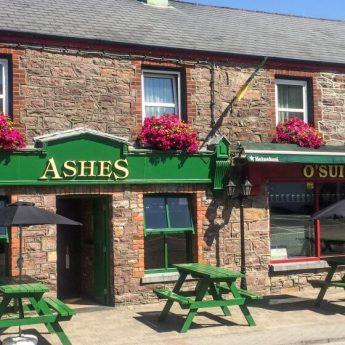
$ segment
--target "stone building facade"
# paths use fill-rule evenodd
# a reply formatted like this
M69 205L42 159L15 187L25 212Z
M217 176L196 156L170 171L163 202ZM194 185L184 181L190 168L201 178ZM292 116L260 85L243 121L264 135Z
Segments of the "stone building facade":
M134 143L142 125L143 87L142 82L143 70L176 71L180 73L183 87L182 117L198 131L200 146L206 148L211 137L221 134L231 142L246 141L257 143L270 143L274 137L276 124L276 79L305 81L308 85L309 119L322 134L328 145L342 145L345 139L345 64L308 61L269 57L261 69L255 70L263 60L263 56L222 54L158 48L154 50L137 45L133 54L133 46L110 44L87 45L82 41L71 41L66 45L63 38L47 39L38 35L33 39L18 35L9 35L1 40L0 57L9 61L10 114L16 127L25 134L28 144L32 146L35 137L82 127L117 136ZM145 273L144 216L143 197L152 194L189 194L192 199L195 232L193 240L193 261L239 269L241 256L240 239L240 216L237 200L230 200L225 193L215 194L209 185L155 184L104 186L91 185L71 186L1 186L0 193L11 201L22 199L35 202L40 207L56 210L58 197L87 196L106 197L110 212L110 253L111 303L143 303L154 300L153 287L172 283L177 278L172 274L155 278ZM313 265L309 259L306 264L271 263L270 215L267 184L256 185L252 197L245 200L244 220L246 248L247 282L250 289L265 294L283 293L296 289L310 288L307 279L324 277L327 269L316 258ZM55 226L42 226L24 232L25 256L24 272L43 281L56 291L57 287L57 246ZM91 276L92 254L86 245L81 250L85 259L82 280L86 296L92 289L86 286L95 278ZM10 261L10 274L17 274L16 259L19 249L17 228L11 230ZM254 77L242 99L237 99L238 92L250 77ZM242 177L246 167L242 160L233 170L238 169L237 178ZM90 216L85 205L85 218Z

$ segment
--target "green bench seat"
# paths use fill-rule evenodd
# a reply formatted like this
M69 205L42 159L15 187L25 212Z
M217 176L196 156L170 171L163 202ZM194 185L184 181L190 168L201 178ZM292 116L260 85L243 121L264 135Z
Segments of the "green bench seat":
M64 318L64 319L68 319L72 317L77 312L71 308L63 302L57 298L53 297L47 297L43 299L45 300L45 301L51 309L52 309L60 316Z
M253 293L249 292L249 291L238 288L237 289L238 291L243 298L251 300L258 300L263 298L262 295L260 295ZM217 287L221 293L231 293L229 286L225 285L217 285Z
M332 281L330 284L330 286L339 287L345 288L345 281L341 281L342 280L338 281Z
M163 299L167 299L176 302L178 302L181 306L182 307L188 308L193 302L193 300L192 299L173 292L164 288L157 288L155 289L154 290L155 295L156 294L158 298Z

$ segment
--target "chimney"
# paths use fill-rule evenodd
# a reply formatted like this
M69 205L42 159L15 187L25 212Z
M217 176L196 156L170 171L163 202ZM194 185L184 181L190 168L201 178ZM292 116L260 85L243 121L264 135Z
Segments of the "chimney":
M169 5L168 0L141 0L148 5L160 7L168 7Z

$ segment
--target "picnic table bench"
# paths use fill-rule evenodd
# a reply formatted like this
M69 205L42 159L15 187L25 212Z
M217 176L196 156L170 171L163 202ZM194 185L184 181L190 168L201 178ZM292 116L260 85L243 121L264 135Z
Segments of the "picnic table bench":
M345 257L328 257L330 258L325 258L325 259L330 267L329 271L328 272L324 281L322 280L308 280L309 283L315 288L321 288L317 298L316 301L315 305L319 307L321 304L323 300L328 288L332 286L335 287L340 287L345 289L345 276L340 280L332 280L335 272L339 265L345 265Z
M164 288L157 288L153 290L159 298L168 299L160 315L159 320L164 320L168 314L174 302L178 302L182 309L190 309L180 331L185 333L189 328L199 308L220 307L226 316L231 315L230 311L227 307L235 305L239 306L249 326L254 326L255 322L247 307L247 301L259 299L263 297L239 288L235 284L237 279L243 277L243 274L231 271L227 269L203 264L192 263L190 264L178 264L174 265L179 273L179 278L175 286L172 291ZM188 274L199 280L194 291L182 291L181 288ZM224 298L223 294L230 294L231 298ZM213 299L205 299L206 295L210 295Z
M0 329L16 326L32 325L44 323L50 333L56 333L63 345L72 345L58 322L62 321L70 320L73 315L75 315L75 311L57 298L53 297L43 297L44 293L49 291L48 287L41 283L10 283L8 282L3 286L0 281L0 293L2 297L0 304Z

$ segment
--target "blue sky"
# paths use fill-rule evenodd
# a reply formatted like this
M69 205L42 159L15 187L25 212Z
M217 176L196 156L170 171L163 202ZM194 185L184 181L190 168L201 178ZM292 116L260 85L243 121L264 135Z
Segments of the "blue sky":
M238 8L254 10L289 14L321 18L340 19L345 20L345 0L179 0L196 3Z

